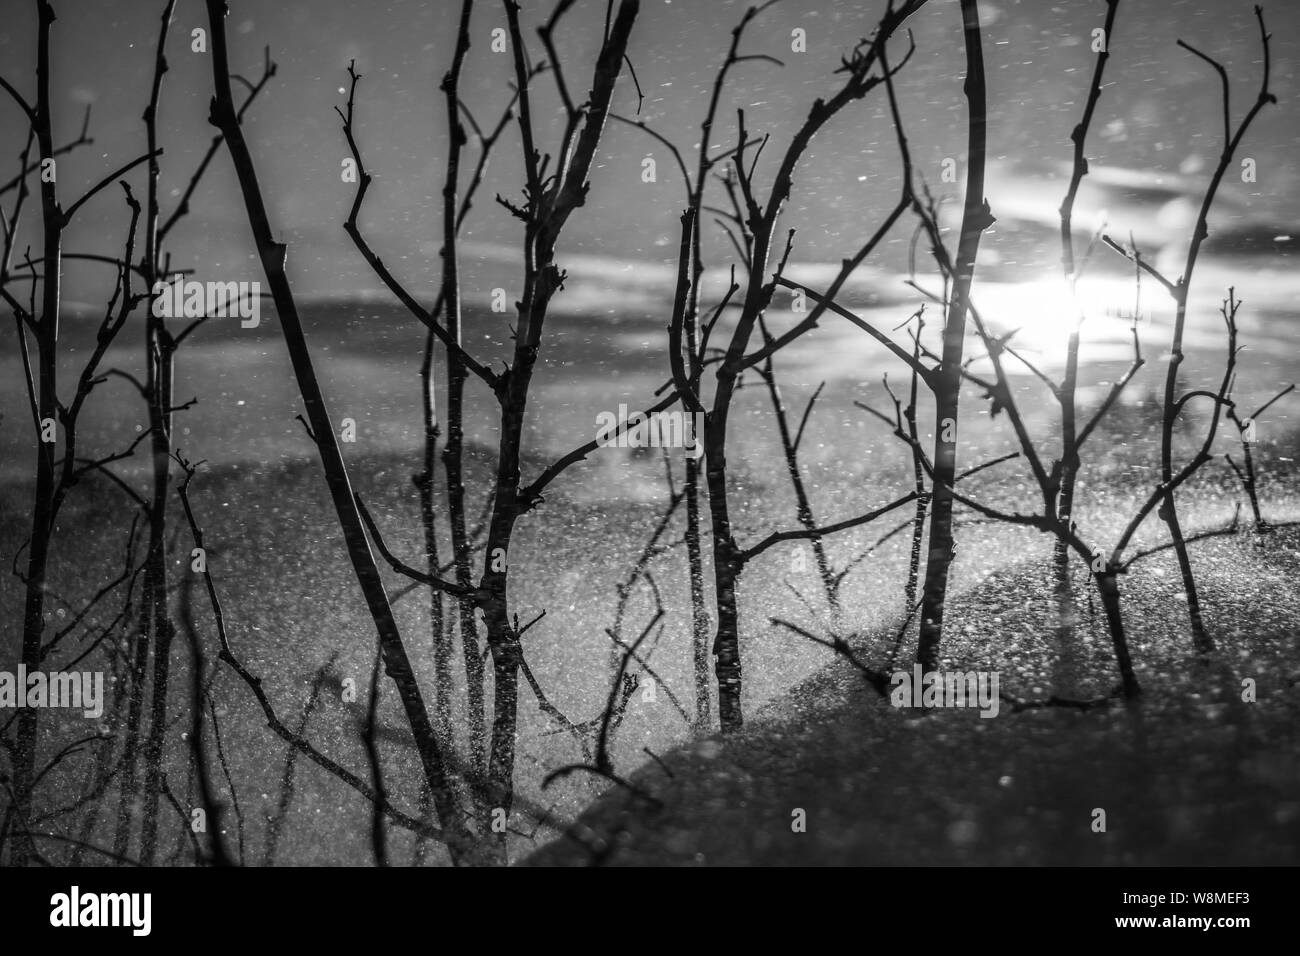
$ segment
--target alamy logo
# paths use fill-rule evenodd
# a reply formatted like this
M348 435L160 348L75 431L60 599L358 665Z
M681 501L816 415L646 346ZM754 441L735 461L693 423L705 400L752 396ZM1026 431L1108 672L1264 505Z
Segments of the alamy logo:
M34 672L29 674L21 663L16 674L8 671L0 671L0 707L82 708L84 717L94 719L102 716L104 699L103 689L104 677L103 672Z
M241 328L256 328L260 323L260 283L256 281L248 282L187 281L178 273L170 284L160 279L153 286L152 314L158 318L212 318L239 317Z
M151 929L151 893L81 893L78 886L73 885L68 893L56 893L51 898L50 925L56 927L131 927L135 936L149 936Z
M921 665L915 664L912 672L900 671L891 674L890 704L895 707L978 707L982 718L997 717L1000 705L998 672L943 672L937 671L922 673Z
M619 404L617 412L601 412L596 417L597 432L595 441L599 447L642 448L684 448L690 458L699 459L702 455L703 414L697 413L693 415L680 410L650 413L634 412L629 415L627 405Z

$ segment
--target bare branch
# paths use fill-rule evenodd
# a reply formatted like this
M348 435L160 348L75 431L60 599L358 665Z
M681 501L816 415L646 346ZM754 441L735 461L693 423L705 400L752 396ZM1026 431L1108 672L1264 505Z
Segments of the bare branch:
M785 541L823 537L867 523L917 498L917 493L913 491L877 509L847 520L818 528L804 528L771 534L750 549L740 552L738 559L743 563L748 562L775 544Z

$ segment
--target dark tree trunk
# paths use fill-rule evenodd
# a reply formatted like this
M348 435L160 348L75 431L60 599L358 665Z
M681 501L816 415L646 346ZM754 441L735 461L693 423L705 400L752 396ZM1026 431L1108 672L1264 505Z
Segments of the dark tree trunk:
M956 479L956 449L961 380L961 369L970 290L980 238L990 219L984 196L984 175L986 156L986 90L978 0L961 0L967 63L965 90L969 106L967 177L962 226L955 265L954 286L944 329L942 360L934 386L936 405L934 453L933 496L930 508L930 534L916 660L927 673L938 669L949 573L954 549L952 487Z
M1120 595L1116 574L1111 570L1093 573L1106 616L1116 661L1120 671L1123 691L1125 698L1130 701L1135 700L1141 695L1140 687L1135 676L1127 642L1120 604Z
M25 594L21 662L30 673L40 669L49 550L53 531L53 502L55 491L55 444L39 441L38 445ZM56 352L59 330L63 212L58 203L55 183L42 176L41 191L43 237L42 266L43 276L41 311L37 332L39 381L38 410L40 421L59 421ZM38 741L38 710L27 705L18 712L14 755L14 818L20 834L26 834L31 824L31 797ZM37 1L39 25L37 75L38 95L35 111L36 135L42 159L54 156L50 96L50 31L55 12L47 2ZM16 866L26 865L35 853L30 837L17 835L14 840L11 861Z
M472 859L473 839L466 829L425 702L417 683L364 528L334 430L315 371L285 268L287 246L274 240L254 166L232 101L224 28L225 0L207 0L212 40L212 60L215 90L211 119L223 135L237 174L248 216L315 439L328 486L353 567L381 642L386 672L397 688L454 861Z
M435 471L440 428L437 416L434 390L436 386L433 367L435 336L430 330L427 334L424 357L421 367L422 414L424 429L424 445L421 471L414 478L419 497L426 570L431 577L439 575L440 565L435 518ZM447 624L443 591L430 588L430 627L435 678L434 723L442 745L447 748L454 745L451 708L453 692L451 632Z

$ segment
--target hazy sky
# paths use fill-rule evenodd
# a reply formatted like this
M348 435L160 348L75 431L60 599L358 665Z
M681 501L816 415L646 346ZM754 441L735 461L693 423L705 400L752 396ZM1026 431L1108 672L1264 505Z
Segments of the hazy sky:
M436 289L440 199L446 140L439 80L450 58L459 1L230 0L231 68L256 77L267 45L280 70L250 114L247 127L276 230L290 245L291 273L300 294L338 297L378 288L341 229L355 188L339 179L346 148L336 115L350 57L364 75L358 97L359 139L375 180L362 222L378 251L414 288L430 295ZM1206 65L1174 45L1179 36L1224 60L1233 78L1234 116L1245 110L1257 89L1261 60L1250 0L1129 0L1121 5L1108 80L1088 149L1098 176L1080 201L1084 215L1104 208L1116 231L1154 229L1150 242L1178 228L1222 145L1217 79ZM1106 8L1100 0L998 0L981 3L991 100L989 197L1001 231L986 246L995 263L1051 269L1059 254L1047 242L1091 65L1090 35ZM84 103L94 103L93 145L59 161L59 187L66 198L144 148L143 111L162 3L145 0L55 0L54 97L58 142L74 137ZM732 141L735 108L744 107L751 130L773 134L761 168L767 170L813 99L836 90L838 57L872 27L884 4L859 0L786 0L764 13L747 34L745 51L779 56L785 67L750 62L737 70L728 88L719 140ZM881 91L847 110L816 140L796 181L785 224L800 227L797 261L833 261L852 249L898 196L895 142ZM635 129L610 126L593 173L591 199L566 228L560 258L600 255L658 264L673 257L683 188L666 150ZM696 141L706 96L733 26L748 4L731 0L643 0L630 51L646 100L640 115L688 152ZM1222 203L1224 225L1282 231L1300 219L1300 135L1294 93L1300 5L1290 1L1265 4L1273 39L1274 88L1281 105L1267 111L1241 152L1257 162L1257 183L1228 179ZM963 155L965 136L960 14L956 0L933 0L912 22L918 50L899 83L919 171L947 195L959 199L959 185L938 184L941 160ZM211 86L209 57L190 50L190 30L207 25L202 0L180 0L170 35L162 111L164 215L212 137L206 118ZM176 260L228 278L260 278L229 161L221 152L172 248ZM496 191L515 198L523 179L514 128L501 142L465 233L467 282L473 295L492 277L514 274L519 225L490 199ZM462 96L482 123L492 123L509 94L511 57L490 52L492 30L505 24L500 2L478 0ZM27 95L34 90L34 2L0 0L0 71ZM562 29L561 55L572 87L585 92L605 4L580 0ZM127 221L119 195L108 190L78 218L65 247L71 251L119 247ZM536 82L540 138L553 149L557 136L553 83L545 76ZM22 117L6 98L0 101L0 141L6 161L22 147ZM68 298L76 302L110 280L93 267L68 266ZM534 29L552 4L527 0L523 20L534 58L542 55ZM625 73L615 98L618 112L634 115L637 96ZM885 260L897 268L910 233L900 228ZM658 182L641 183L641 160L649 154L658 162ZM791 53L791 30L807 31L808 52Z

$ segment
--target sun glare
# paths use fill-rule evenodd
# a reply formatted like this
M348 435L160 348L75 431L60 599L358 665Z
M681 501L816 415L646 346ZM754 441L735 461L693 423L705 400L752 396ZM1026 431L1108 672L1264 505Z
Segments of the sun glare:
M1101 347L1121 345L1130 341L1130 330L1136 303L1132 281L1104 278L1080 280L1073 295L1063 277L1046 277L1019 283L982 283L975 289L975 303L991 335L1002 336L1014 331L1010 344L1035 359L1040 368L1064 364L1069 335L1081 319L1081 351L1094 351Z

